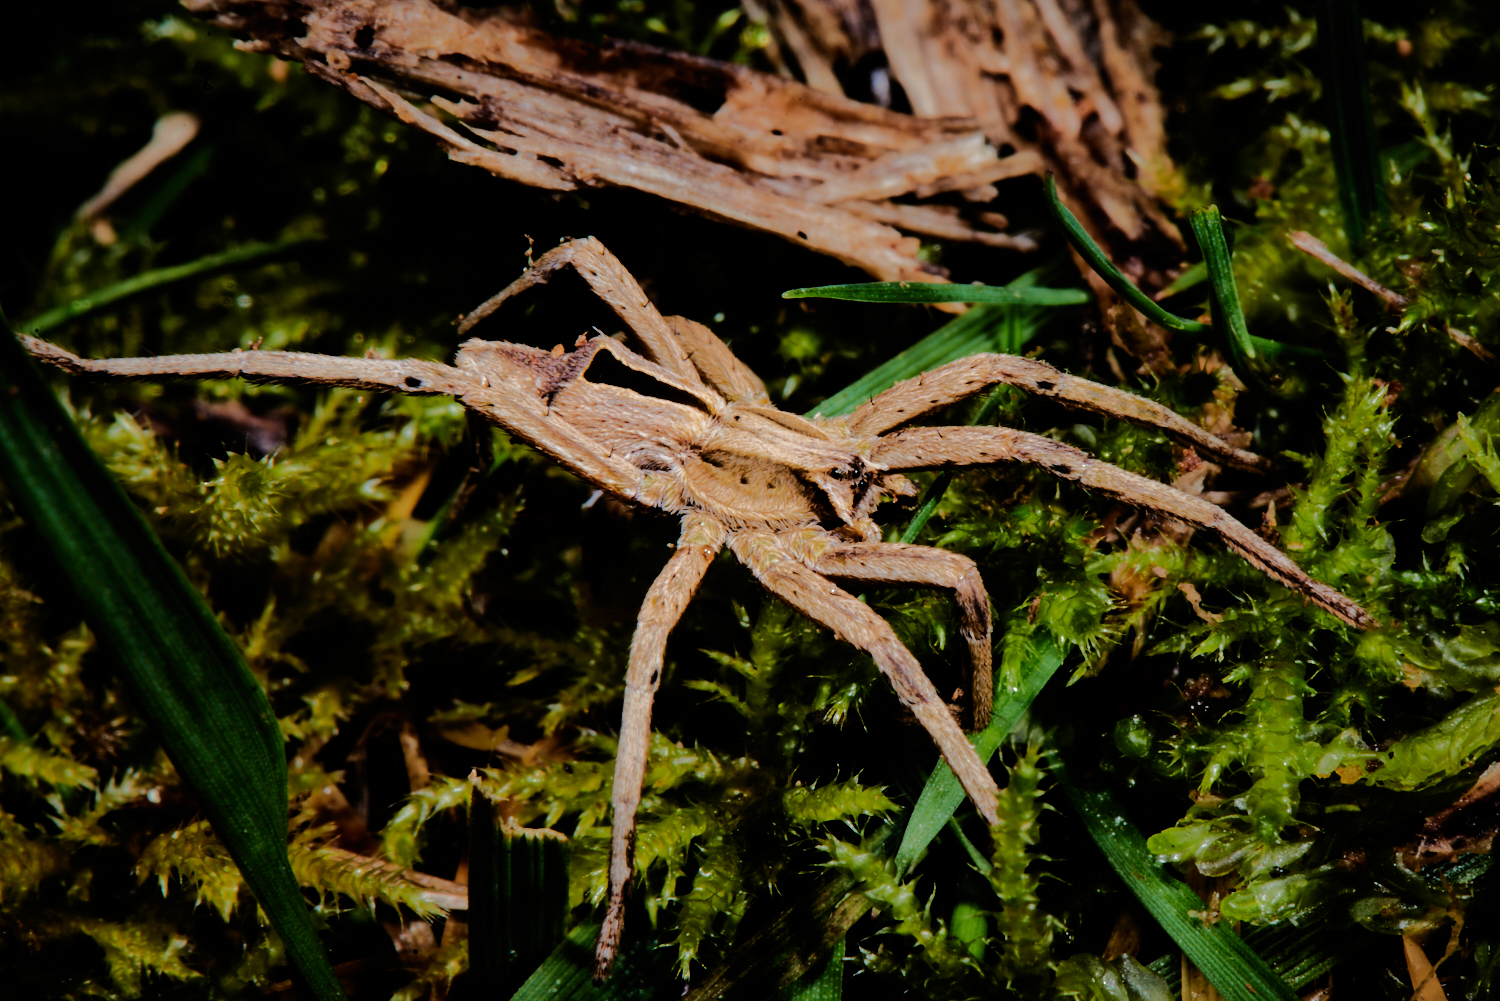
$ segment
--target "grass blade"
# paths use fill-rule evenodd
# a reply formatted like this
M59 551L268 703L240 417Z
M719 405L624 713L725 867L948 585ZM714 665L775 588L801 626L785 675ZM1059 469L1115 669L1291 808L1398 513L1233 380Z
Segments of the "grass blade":
M1117 874L1184 954L1204 973L1227 1001L1297 1001L1297 995L1248 944L1223 922L1210 926L1191 915L1205 906L1185 883L1169 874L1148 850L1144 836L1124 812L1109 789L1083 789L1072 783L1063 764L1053 755L1051 768L1054 779Z
M1229 262L1229 251L1221 226L1217 227L1217 244L1213 252L1218 258L1219 275L1215 276L1215 264L1209 261L1210 250L1199 236L1205 257L1204 268L1216 291L1227 278L1234 305L1232 314L1212 325L1186 319L1169 312L1139 289L1114 266L1067 207L1058 198L1054 179L1050 174L1044 182L1049 208L1071 245L1114 291L1150 320L1168 329L1190 336L1201 336L1213 331L1222 331L1221 338L1235 357L1254 358L1259 351L1272 356L1287 354L1320 357L1325 353L1316 350L1251 336L1245 326ZM1196 264L1170 286L1164 295L1177 293L1197 283L1202 277ZM1194 232L1198 234L1200 213L1212 213L1213 221L1219 222L1216 206L1192 215ZM1210 228L1205 222L1204 231L1209 234ZM1237 329L1225 326L1238 323Z
M1358 0L1316 0L1317 40L1332 153L1349 244L1357 252L1363 247L1368 221L1382 209L1382 193L1377 172L1379 163L1370 99L1363 24Z
M843 968L846 951L846 937L840 937L819 966L810 971L800 980L780 990L777 996L778 1001L841 1001L843 978Z
M985 304L968 311L819 404L807 416L835 417L850 413L869 399L902 380L975 353L990 351L1014 354L1038 334L1056 314L1051 311L1032 307ZM1034 269L1004 288L1022 289L1034 286L1046 269Z
M332 1001L343 996L287 858L288 793L286 759L277 722L265 694L207 606L118 485L97 460L6 324L0 335L0 477L20 515L43 540L72 589L101 649L110 652L134 699L285 943L289 958L317 998Z
M1192 212L1190 217L1192 229L1202 252L1213 294L1215 327L1220 330L1238 369L1248 371L1248 363L1258 355L1246 326L1232 267L1231 255L1217 207L1209 206Z
M908 544L913 543L930 519L956 474L951 470L945 470L938 475L927 488L915 514L902 534L901 541ZM989 395L969 426L979 426L990 423L1003 398L1000 387Z
M985 730L969 736L982 761L988 762L1008 734L1064 660L1062 649L1053 637L1039 632L1033 639L1030 656L1022 667L1019 687L1012 688L1004 682L1002 672L998 672L992 718ZM908 821L895 857L896 873L903 877L964 800L965 794L957 778L946 763L939 759L928 780Z
M913 282L882 282L835 285L794 289L782 293L783 298L823 298L882 303L990 303L1038 306L1062 306L1088 303L1093 298L1084 290L1029 287L942 284Z
M1069 243L1100 277L1129 304L1151 320L1166 328L1185 334L1203 334L1210 329L1208 325L1172 314L1148 297L1118 270L1092 239L1073 213L1063 204L1057 194L1055 178L1049 173L1044 184L1048 205L1055 220L1063 231Z
M584 923L571 932L511 997L511 1001L631 1001L654 997L660 985L671 982L671 952L639 941L624 948L608 980L600 986L593 982L593 947L599 928L597 924Z
M503 996L541 963L563 938L568 909L568 839L554 832L522 829L512 823L497 822L494 805L475 782L472 794L470 814L469 920L470 978L485 996Z
M148 271L97 290L63 305L54 308L18 325L21 330L38 336L58 326L128 297L186 279L200 277L241 264L265 259L298 245L309 242L311 238L302 237L267 243L253 243L211 255L180 265Z
M1207 280L1207 272L1205 264L1201 261L1188 267L1173 281L1156 295L1157 300L1167 299L1182 293Z
M193 153L149 198L132 219L121 234L122 241L128 244L147 236L152 228L194 181L206 174L213 152L213 146L204 146Z

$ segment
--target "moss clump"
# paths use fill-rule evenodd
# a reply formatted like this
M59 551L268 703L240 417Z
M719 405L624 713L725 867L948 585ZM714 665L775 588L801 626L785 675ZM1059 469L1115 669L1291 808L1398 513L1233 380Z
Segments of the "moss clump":
M1330 964L1341 955L1318 931L1334 928L1370 957L1335 967L1341 990L1409 997L1396 932L1456 934L1441 973L1452 996L1486 997L1499 947L1483 814L1464 815L1481 837L1425 829L1496 759L1500 654L1497 372L1478 355L1500 353L1495 284L1500 175L1491 66L1499 26L1490 7L1447 0L1431 8L1368 7L1373 101L1389 204L1356 258L1343 234L1309 19L1270 3L1243 4L1230 24L1170 23L1180 41L1162 53L1185 208L1216 201L1232 221L1236 272L1255 334L1327 349L1327 360L1292 360L1303 397L1275 398L1247 385L1215 353L1176 343L1177 370L1139 375L1099 335L1062 323L1036 343L1051 362L1128 385L1283 463L1271 480L1207 469L1152 431L1106 424L1006 393L1000 419L1075 442L1107 460L1221 500L1316 575L1370 607L1382 627L1356 635L1209 541L1021 468L972 471L954 481L922 539L974 558L994 599L998 674L1013 683L1044 633L1068 649L1071 683L1044 691L1014 747L996 832L964 808L911 873L895 873L877 825L905 818L936 756L924 735L902 719L870 662L762 593L729 559L714 568L671 643L640 814L633 931L690 979L722 960L732 941L832 871L852 879L875 914L851 929L851 993L1164 999L1176 952L1148 926L1135 955L1104 958L1113 931L1143 921L1088 841L1049 810L1048 758L1064 755L1087 780L1114 783L1156 852L1216 889L1222 918L1281 929ZM573 921L589 921L603 896L617 715L635 610L676 534L668 521L617 507L447 401L216 383L123 385L57 381L85 433L212 604L274 701L291 766L291 856L357 996L441 996L466 967L462 914L444 917L405 869L449 880L463 873L470 772L503 816L570 836ZM525 241L593 231L623 258L667 311L710 319L791 409L803 410L936 325L926 314L820 302L792 314L776 296L829 264L605 191L556 200L449 167L436 150L321 84L146 2L117 5L93 34L53 38L20 72L0 114L35 148L57 151L12 239L0 289L12 313L30 317L123 278L253 241L320 236L267 263L160 288L54 331L69 348L95 356L269 347L440 358L452 353L451 316L490 294L521 265ZM14 989L54 997L249 997L271 991L286 975L280 943L261 923L232 866L53 580L36 539L4 506L0 518L0 963ZM749 60L760 36L748 15L719 7L586 5L559 15L558 30L621 34ZM71 211L171 108L193 108L205 122L202 141L110 210L110 234L68 222ZM866 593L946 693L962 685L965 657L947 596L893 588ZM564 281L515 305L503 336L547 347L614 318ZM1287 230L1306 229L1410 302L1398 313L1287 245ZM888 538L900 536L907 512L881 511ZM1201 307L1201 286L1172 305Z

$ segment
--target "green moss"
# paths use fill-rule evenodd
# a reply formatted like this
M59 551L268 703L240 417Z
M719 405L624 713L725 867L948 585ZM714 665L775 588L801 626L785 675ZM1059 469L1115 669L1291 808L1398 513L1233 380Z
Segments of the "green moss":
M1500 645L1495 375L1448 332L1497 352L1494 12L1475 4L1367 11L1374 108L1390 209L1356 260L1343 231L1308 17L1256 0L1224 24L1174 24L1179 42L1158 52L1186 108L1169 119L1187 209L1216 202L1230 219L1236 273L1253 333L1328 350L1331 362L1295 362L1304 397L1271 399L1189 344L1173 346L1179 370L1148 379L1095 332L1038 339L1048 360L1109 383L1111 350L1129 387L1225 433L1232 423L1282 466L1272 478L1217 472L1201 482L1315 575L1370 607L1381 628L1358 636L1206 538L1136 514L1029 468L978 470L956 477L922 539L974 558L993 597L998 675L1013 682L1039 629L1070 650L1072 686L1043 693L1028 721L1056 747L1118 785L1162 858L1221 881L1223 918L1253 925L1356 921L1375 932L1428 931L1468 915L1446 972L1454 991L1480 998L1494 977L1493 887L1459 872L1463 857L1407 872L1397 852L1495 758ZM472 768L503 815L570 835L573 921L588 921L604 896L618 709L635 608L666 558L671 526L587 501L591 490L501 434L473 427L456 402L242 385L59 383L90 440L215 607L274 700L291 765L293 861L346 956L385 955L372 923L436 915L408 882L349 861L345 848L447 878L459 872ZM56 330L70 348L97 355L271 348L446 358L455 346L450 320L520 268L524 233L599 232L668 310L714 321L781 397L830 392L901 349L926 321L821 304L787 315L775 292L819 279L758 268L822 266L706 224L663 221L603 192L554 200L462 173L423 141L323 84L148 4L117 13L108 43L57 39L57 63L9 92L2 112L60 167L32 181L39 219L17 229L19 264L0 276L11 315L33 316L115 281L259 239L324 237L270 263L162 288ZM899 823L936 752L902 717L870 661L762 593L728 560L714 567L670 645L638 827L635 929L692 979L721 960L737 935L830 868L853 879L878 915L850 943L879 989L943 996L1163 998L1167 988L1133 961L1097 958L1123 892L1045 806L1045 760L1034 747L1017 754L994 833L964 809L907 883L857 837L870 818ZM0 738L0 938L0 962L16 984L42 983L57 949L77 953L59 996L247 996L286 977L277 943L260 928L236 875L37 556L34 540L7 507L0 511L0 696L14 721ZM604 3L563 10L552 27L585 37L603 32L751 60L766 39L749 14L716 6ZM113 210L114 245L62 221L167 108L199 111L212 156L169 164ZM1007 393L999 420L1067 440L1132 471L1195 488L1194 461L1154 432L1081 417ZM964 685L965 654L947 594L869 587L861 596L892 623L945 693ZM497 336L550 345L610 319L559 283L517 304ZM1286 243L1304 228L1412 302L1399 315ZM456 923L395 996L414 1000L450 985L466 966ZM1402 965L1390 941L1381 961L1336 968L1347 989L1376 997ZM282 432L273 448L247 448L249 418ZM906 511L881 509L887 539L901 536ZM238 416L216 427L196 399Z

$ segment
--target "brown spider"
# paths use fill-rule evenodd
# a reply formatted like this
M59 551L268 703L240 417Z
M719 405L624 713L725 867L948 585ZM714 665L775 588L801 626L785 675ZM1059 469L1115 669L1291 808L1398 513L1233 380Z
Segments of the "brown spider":
M935 586L954 590L971 660L974 723L984 727L991 712L991 614L988 597L973 560L935 548L884 542L870 515L881 498L915 494L902 471L1003 462L1028 462L1118 500L1212 531L1253 566L1357 628L1375 624L1366 611L1339 591L1313 580L1278 550L1217 506L1039 435L1002 427L900 427L1001 382L1086 410L1154 428L1222 463L1263 471L1267 460L1227 444L1159 404L1061 372L1039 361L994 354L973 355L894 386L843 419L805 419L772 406L762 382L706 327L688 319L661 316L629 273L596 239L569 241L546 254L511 285L463 319L463 333L513 295L571 264L632 329L640 352L605 336L578 339L572 352L473 339L462 345L453 364L266 351L98 360L82 359L43 340L22 338L35 357L73 373L123 377L234 378L452 396L595 486L627 501L682 515L682 531L673 555L648 592L631 646L615 777L608 908L596 949L596 977L607 976L618 949L649 738L651 708L668 638L717 553L725 544L770 592L872 656L902 701L928 731L986 822L997 823L995 782L914 657L880 616L832 580ZM623 381L648 385L651 396L609 383L607 365L636 373Z

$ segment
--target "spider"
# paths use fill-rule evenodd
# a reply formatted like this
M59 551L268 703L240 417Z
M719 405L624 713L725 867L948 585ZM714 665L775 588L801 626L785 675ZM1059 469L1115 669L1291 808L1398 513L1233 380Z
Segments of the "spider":
M767 590L871 656L905 705L929 733L984 820L995 825L997 785L916 659L882 617L834 581L929 586L953 590L969 655L973 723L983 728L991 712L991 608L975 562L938 548L884 542L870 515L881 499L916 494L904 471L1008 462L1030 463L1096 492L1215 533L1248 563L1356 628L1373 626L1371 615L1341 592L1312 579L1273 546L1214 504L1095 459L1083 451L1038 435L1003 427L907 427L911 422L1001 383L1084 410L1159 429L1174 440L1228 465L1265 471L1266 459L1231 446L1158 403L1066 374L1040 361L995 354L969 356L889 388L846 417L806 419L774 407L761 380L708 328L689 319L661 316L623 265L593 237L558 245L460 323L463 334L512 296L570 265L635 334L636 350L606 336L579 337L572 351L473 339L462 344L452 364L269 351L90 360L33 337L22 338L32 355L71 373L130 378L197 377L354 387L368 391L450 395L594 486L627 501L682 516L675 551L646 594L630 649L615 777L607 910L596 948L596 978L607 976L618 950L649 740L651 711L669 635L720 550L727 546Z

